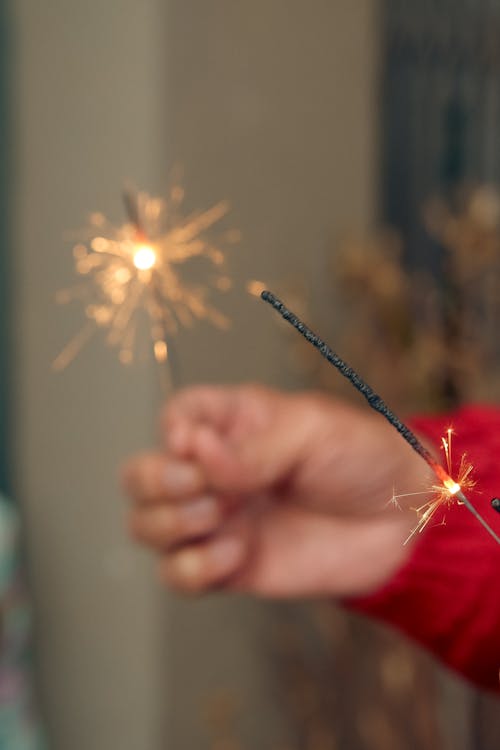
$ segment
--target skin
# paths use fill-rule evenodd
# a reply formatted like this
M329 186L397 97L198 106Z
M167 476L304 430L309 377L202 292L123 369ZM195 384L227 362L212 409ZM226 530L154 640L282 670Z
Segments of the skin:
M434 482L429 468L381 417L315 393L290 394L251 385L232 387L195 387L179 392L166 407L161 422L161 440L158 450L129 459L123 471L123 485L131 500L129 528L134 539L152 549L158 555L160 576L168 586L180 592L200 593L215 589L247 592L266 597L342 596L364 595L384 584L405 561L412 546L404 544L417 519L408 507L397 508L390 501L394 493L425 492Z

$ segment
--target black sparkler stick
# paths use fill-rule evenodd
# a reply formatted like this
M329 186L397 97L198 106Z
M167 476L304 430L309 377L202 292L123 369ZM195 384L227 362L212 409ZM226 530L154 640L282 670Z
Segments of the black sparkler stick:
M292 312L270 291L262 291L261 298L275 308L285 320L291 324L307 341L319 351L321 355L341 373L364 396L371 408L380 413L402 436L407 442L428 464L435 471L439 469L439 474L445 473L432 455L411 430L394 414L383 400L358 374L355 370L351 367L302 321Z

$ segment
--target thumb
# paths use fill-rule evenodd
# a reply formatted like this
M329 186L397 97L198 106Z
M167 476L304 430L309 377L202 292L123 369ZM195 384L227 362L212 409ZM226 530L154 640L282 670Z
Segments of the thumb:
M303 432L286 430L283 426L274 425L261 432L241 438L235 443L210 426L204 425L198 428L193 439L194 453L202 469L211 488L217 491L233 493L264 491L285 480L301 459L306 440Z

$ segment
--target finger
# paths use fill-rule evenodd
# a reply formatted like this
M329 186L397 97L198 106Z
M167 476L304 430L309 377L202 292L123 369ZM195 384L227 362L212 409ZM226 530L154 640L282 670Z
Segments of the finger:
M122 471L122 484L127 494L140 504L149 505L169 501L180 501L204 492L205 480L201 470L196 464L167 457L159 453L150 453L131 458Z
M249 529L248 524L240 524L237 528L233 526L210 540L200 543L189 545L165 555L160 564L160 576L170 587L180 592L189 593L198 593L230 584L231 578L241 570L249 554Z
M134 509L131 514L129 526L131 535L139 542L157 549L164 550L168 547L182 544L215 532L222 521L223 513L220 505L214 497L206 496L178 505L164 505Z
M309 438L309 431L305 420L299 426L285 415L282 415L264 430L235 442L227 439L205 424L197 428L192 437L193 456L199 464L209 486L214 490L221 492L251 493L266 490L285 480L290 472L304 454L304 448Z
M193 427L203 423L212 425L217 430L224 431L234 412L238 398L238 389L229 387L199 386L182 390L167 406L162 417L162 434L166 439L168 448L177 456L185 456L189 446L189 438Z

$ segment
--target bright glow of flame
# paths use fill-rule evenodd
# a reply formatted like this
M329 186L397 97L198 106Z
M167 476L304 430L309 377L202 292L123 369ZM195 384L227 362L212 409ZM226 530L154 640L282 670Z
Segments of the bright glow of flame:
M157 259L156 253L152 247L148 245L139 245L135 251L133 257L134 266L139 270L143 270L144 271L152 269L156 263Z
M450 476L450 478L444 481L444 485L449 494L453 496L457 494L461 489L461 488L460 484L457 484Z

